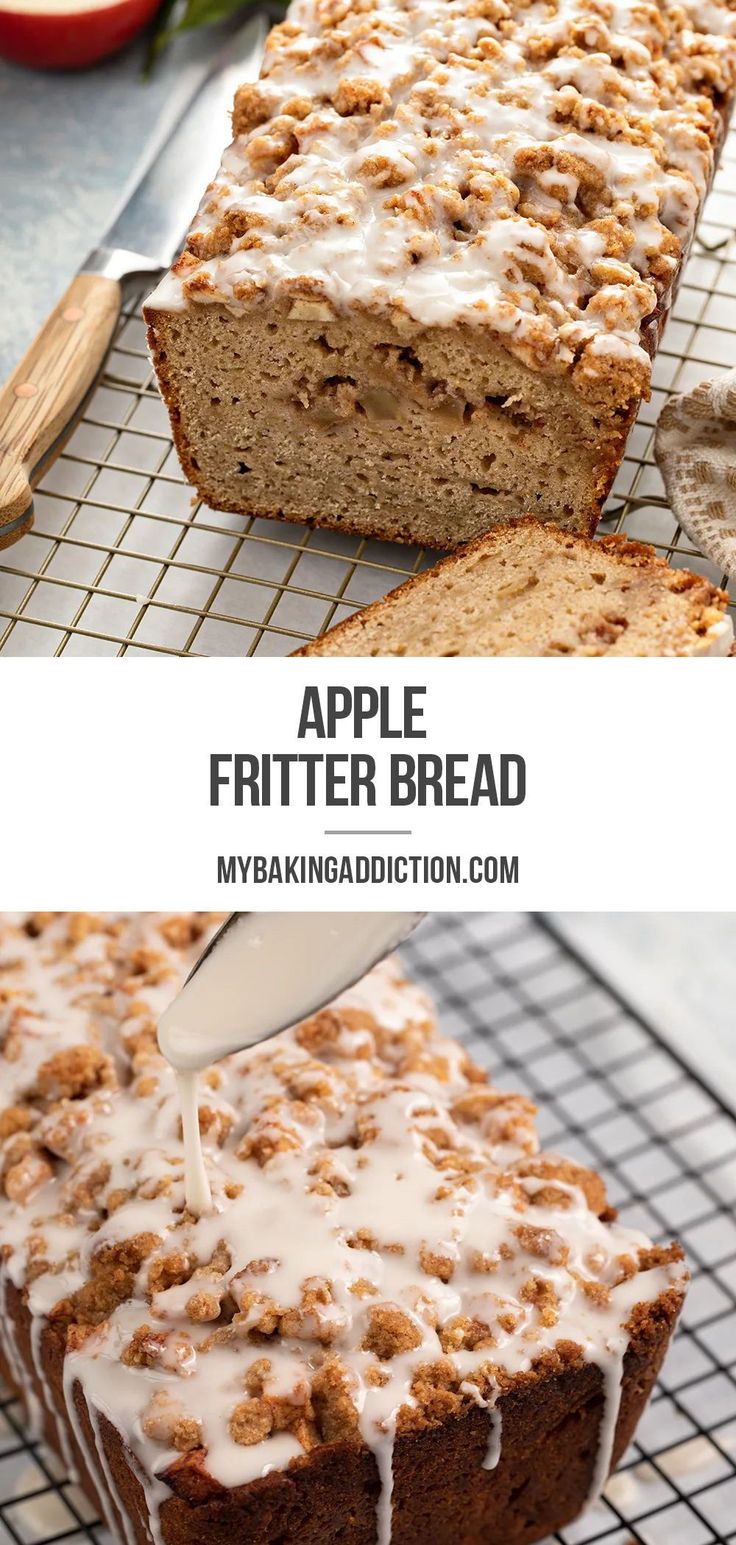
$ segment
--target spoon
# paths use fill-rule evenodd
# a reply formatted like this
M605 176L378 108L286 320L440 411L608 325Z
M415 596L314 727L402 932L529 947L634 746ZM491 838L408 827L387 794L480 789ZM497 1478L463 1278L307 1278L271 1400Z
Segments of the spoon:
M324 913L249 912L231 914L204 950L176 997L162 1015L158 1028L159 1048L177 1073L182 1108L187 1206L195 1215L212 1209L212 1198L201 1151L196 1082L199 1070L227 1055L261 1043L286 1028L310 1017L354 984L407 938L425 914L401 912L346 912Z

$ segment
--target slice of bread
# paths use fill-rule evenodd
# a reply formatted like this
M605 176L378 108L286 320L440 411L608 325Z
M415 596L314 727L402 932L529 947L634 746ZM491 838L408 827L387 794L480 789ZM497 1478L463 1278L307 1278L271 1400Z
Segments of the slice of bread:
M727 596L700 575L670 567L651 547L614 534L595 541L528 519L495 529L351 617L296 653L307 656L595 656L608 655L655 656L728 655L734 631L726 612Z

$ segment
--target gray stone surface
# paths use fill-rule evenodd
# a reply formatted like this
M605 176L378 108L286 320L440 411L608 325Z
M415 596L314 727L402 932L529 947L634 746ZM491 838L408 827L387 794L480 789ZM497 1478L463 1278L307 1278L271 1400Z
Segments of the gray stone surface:
M0 195L3 215L0 233L0 271L3 277L0 311L0 378L4 379L19 358L84 256L104 232L128 179L152 134L156 133L194 62L207 59L222 42L222 29L207 29L178 40L166 53L150 81L141 78L142 44L134 45L112 60L86 72L57 74L28 71L0 62L0 137L2 144Z
M658 1030L693 1068L736 1110L736 913L570 913L554 915L555 925Z

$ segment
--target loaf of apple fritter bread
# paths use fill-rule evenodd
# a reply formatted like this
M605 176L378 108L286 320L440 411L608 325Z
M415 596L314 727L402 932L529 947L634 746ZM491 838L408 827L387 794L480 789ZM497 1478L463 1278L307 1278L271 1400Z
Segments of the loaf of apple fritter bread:
M534 514L579 531L592 532L642 395L648 394L653 355L714 167L736 82L736 14L729 0L296 0L269 38L261 79L238 90L233 141L190 229L185 252L145 307L152 353L184 470L206 502L217 508L335 527L362 534L449 549L520 513Z
M389 1545L501 1545L537 1541L572 1519L598 1491L630 1439L668 1344L686 1284L681 1256L616 1223L598 1175L539 1149L530 1101L496 1089L458 1044L439 1035L425 996L386 964L329 1008L257 1050L228 1057L203 1078L199 1115L215 1210L196 1219L185 1208L182 1146L174 1075L157 1050L156 1020L201 949L212 920L204 916L37 914L5 919L0 930L2 1073L1 1333L3 1372L25 1397L31 1415L80 1478L111 1528L127 1545L223 1545Z

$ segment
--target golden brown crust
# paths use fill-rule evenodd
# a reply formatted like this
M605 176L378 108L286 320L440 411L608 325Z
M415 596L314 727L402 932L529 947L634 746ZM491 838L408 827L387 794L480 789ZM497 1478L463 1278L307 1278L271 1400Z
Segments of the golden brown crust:
M701 576L688 570L671 568L652 546L630 538L622 533L610 534L596 540L571 534L547 522L544 528L545 539L556 547L614 556L635 570L646 570L668 589L678 593L690 592L694 606L701 608L726 606L728 598L726 593ZM469 557L501 551L512 531L539 528L539 522L532 517L524 517L494 528L486 535L460 548L430 569L408 580L385 598L366 607L294 653L293 658L320 655L327 640L331 649L343 639L354 639L370 626L379 609L389 609L395 601L419 590L430 596L433 585L464 564Z
M589 1487L602 1408L601 1374L574 1351L567 1358L563 1351L515 1381L500 1399L503 1439L501 1463L491 1472L481 1468L488 1441L488 1415L478 1408L399 1436L396 1444L393 1545L498 1545L529 1545L573 1520L582 1507ZM161 1508L162 1545L200 1545L203 1539L230 1541L234 1545L281 1545L285 1540L317 1545L374 1545L378 1479L372 1454L360 1443L325 1444L285 1471L228 1492L209 1478L201 1454L186 1454L171 1467L166 1478L172 1494ZM666 1352L681 1305L681 1293L672 1288L632 1317L632 1338L626 1357L613 1460L617 1463L629 1443ZM97 1508L104 1476L92 1474L68 1424L62 1386L63 1338L49 1326L42 1336L42 1359L54 1411L42 1407L47 1441L63 1455L57 1429L62 1422L85 1489ZM114 1427L102 1416L101 1435L106 1458L139 1545L149 1545L146 1525L148 1510L134 1461ZM43 1390L32 1374L31 1316L18 1290L10 1287L9 1307L26 1373L42 1401ZM90 1451L95 1452L95 1439L82 1391L75 1385L75 1407ZM0 1356L0 1372L13 1385L12 1373ZM677 1249L665 1251L661 1259L678 1259Z
M195 487L200 498L210 507L253 518L265 518L315 529L331 530L407 545L419 544L441 551L463 539L462 535L451 541L447 529L433 533L431 520L423 524L420 535L410 511L402 512L400 505L375 502L367 531L365 519L352 517L349 499L338 515L321 509L319 514L307 513L300 505L285 507L269 500L255 499L244 490L236 499L216 484L198 462L196 438L183 402L181 369L172 365L167 346L172 315L149 304L143 308L147 326L147 341L162 398L168 410L173 441L186 479ZM630 429L638 411L640 396L634 397L601 422L596 461L583 508L575 515L574 530L592 537L599 522L601 509L612 487ZM547 518L552 522L557 518L552 512ZM247 317L240 325L247 330Z

